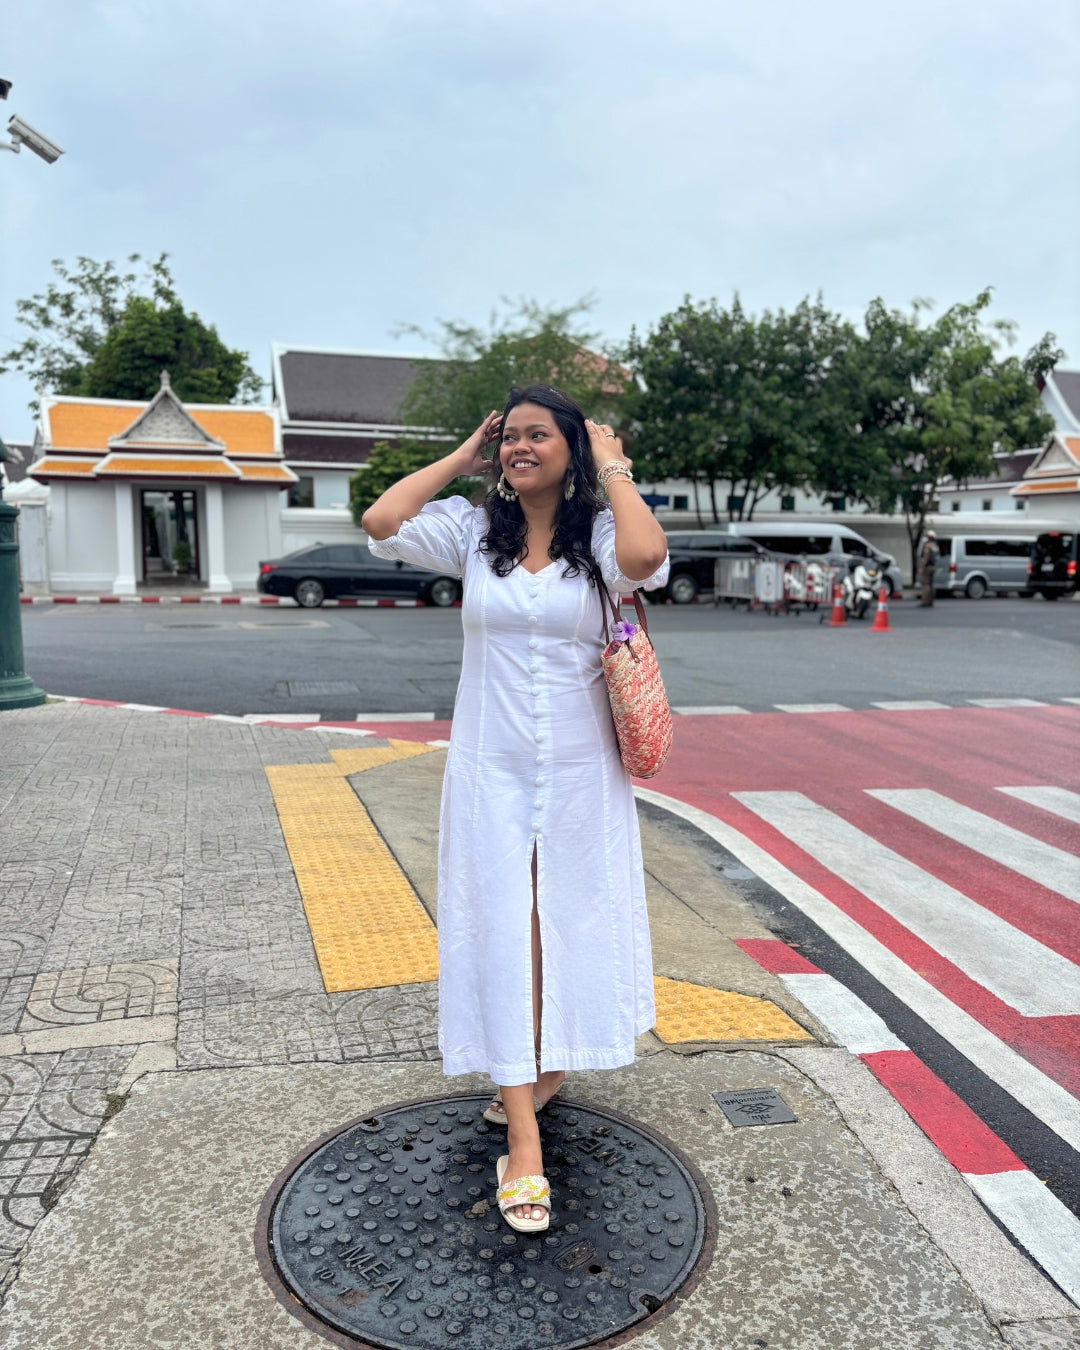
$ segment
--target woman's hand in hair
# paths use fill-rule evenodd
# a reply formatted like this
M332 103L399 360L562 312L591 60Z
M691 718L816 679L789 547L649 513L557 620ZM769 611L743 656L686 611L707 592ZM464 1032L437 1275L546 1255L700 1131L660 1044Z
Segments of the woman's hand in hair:
M614 433L613 428L609 425L595 423L587 418L585 423L593 456L594 468L598 471L606 464L616 460L629 466L633 463L624 453L622 441Z
M454 453L460 464L459 472L463 475L477 475L483 473L489 465L492 457L490 446L494 442L494 453L498 454L498 441L501 431L501 414L493 410L471 435Z
M488 465L483 452L490 441L501 433L501 416L493 411L458 449L392 484L363 514L361 524L369 536L376 540L384 540L396 534L404 521L416 516L423 506L456 478L463 475L478 475L484 473Z

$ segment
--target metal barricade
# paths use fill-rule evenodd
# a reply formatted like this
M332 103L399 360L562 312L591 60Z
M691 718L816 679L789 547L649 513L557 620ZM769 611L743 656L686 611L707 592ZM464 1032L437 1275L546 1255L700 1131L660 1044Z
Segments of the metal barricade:
M747 557L718 557L715 563L714 572L714 602L718 605L722 599L734 605L750 604L754 597L754 559Z
M811 610L830 601L836 569L824 564L815 562L791 561L784 565L783 588L786 607L801 606Z

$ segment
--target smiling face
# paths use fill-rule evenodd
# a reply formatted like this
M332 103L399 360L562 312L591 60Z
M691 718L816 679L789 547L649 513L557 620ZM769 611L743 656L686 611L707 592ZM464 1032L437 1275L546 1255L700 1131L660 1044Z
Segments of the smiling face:
M499 455L502 469L510 486L519 492L527 494L561 485L570 463L570 451L565 437L559 428L551 411L537 404L522 402L513 408L504 421Z

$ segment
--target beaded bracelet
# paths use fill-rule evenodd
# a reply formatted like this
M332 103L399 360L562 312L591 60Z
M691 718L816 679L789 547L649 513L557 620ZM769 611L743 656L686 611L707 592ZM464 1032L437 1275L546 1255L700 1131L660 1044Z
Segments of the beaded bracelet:
M634 481L632 472L628 465L620 461L610 461L602 467L597 476L598 486L605 491L608 483L615 477L624 477L632 483Z

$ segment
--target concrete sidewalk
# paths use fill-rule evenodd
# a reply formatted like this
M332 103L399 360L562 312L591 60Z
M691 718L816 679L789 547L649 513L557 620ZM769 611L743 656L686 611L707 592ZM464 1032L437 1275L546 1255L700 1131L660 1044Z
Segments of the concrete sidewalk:
M481 1080L444 1080L438 1063L433 955L437 803L445 752L422 744L174 717L64 703L4 715L0 782L0 1236L0 1347L10 1350L112 1350L116 1347L314 1347L328 1343L289 1316L261 1277L251 1242L256 1213L275 1174L302 1146L328 1129L389 1102L488 1087ZM648 1346L963 1350L1005 1345L1027 1350L1080 1346L1080 1311L1000 1232L963 1181L858 1058L836 1045L786 988L735 944L773 938L699 837L651 807L641 812L659 997L657 1030L641 1038L636 1063L615 1073L573 1075L566 1096L633 1116L671 1138L704 1173L719 1210L719 1238L713 1263L691 1297L636 1342ZM710 1094L740 1087L775 1087L797 1114L797 1124L732 1130Z

